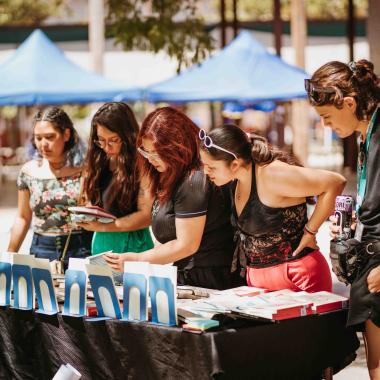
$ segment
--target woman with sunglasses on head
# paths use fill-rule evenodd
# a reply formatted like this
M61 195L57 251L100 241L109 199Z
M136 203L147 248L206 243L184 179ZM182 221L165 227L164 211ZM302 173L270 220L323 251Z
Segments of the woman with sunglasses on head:
M312 292L324 290L331 291L332 283L330 270L326 261L316 245L316 235L320 226L328 217L334 209L335 197L340 194L345 184L345 180L342 176L327 171L310 169L299 166L294 159L282 152L272 149L263 137L252 134L251 138L235 125L225 125L212 131L207 136L204 131L200 131L201 147L201 157L205 172L216 185L220 186L230 183L232 203L232 223L235 227L237 244L233 262L232 270L240 269L240 274L246 277L248 285L272 290L289 289L296 291L302 290ZM318 195L318 201L309 221L307 217L306 198Z
M358 165L358 191L356 209L356 223L355 240L346 241L357 245L356 251L360 257L360 264L357 270L358 274L351 285L348 324L360 331L364 331L367 353L367 362L371 379L380 379L380 189L380 113L379 109L380 97L380 84L378 76L374 72L374 65L365 59L347 64L336 61L330 62L319 68L305 84L310 102L321 117L325 126L333 129L339 137L345 138L359 131L361 144ZM337 229L336 225L331 225L332 236L336 235Z
M152 194L155 198L152 210L152 230L160 245L139 255L128 253L121 255L106 254L106 259L113 269L122 270L124 261L145 261L156 264L174 263L178 268L178 284L183 285L191 285L217 289L225 289L233 286L230 268L233 250L233 236L229 218L230 207L228 194L225 195L222 189L216 189L207 179L201 169L199 154L198 128L186 115L169 106L155 110L145 118L137 141L141 158L142 171L150 180Z
M89 222L78 223L82 228L95 232L92 244L92 254L96 254L111 250L118 253L129 251L138 253L154 247L148 227L151 221L150 213L152 202L146 183L136 170L136 140L139 128L133 112L127 104L120 102L109 102L100 107L92 119L89 146L85 162L84 177L84 197L86 201L93 205L101 207L118 218L113 223Z
M69 117L62 109L55 107L49 107L36 113L33 122L32 152L33 158L22 167L17 182L18 190L18 213L11 231L11 236L8 248L8 252L18 252L31 223L34 231L30 253L39 258L47 258L51 260L62 260L66 268L70 257L84 258L90 254L92 233L85 232L79 227L72 224L68 210L68 206L75 206L79 200L81 175L84 147L77 134Z

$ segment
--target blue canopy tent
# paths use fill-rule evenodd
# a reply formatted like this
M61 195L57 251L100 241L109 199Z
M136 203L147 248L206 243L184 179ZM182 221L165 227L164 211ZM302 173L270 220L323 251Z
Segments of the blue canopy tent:
M216 55L205 61L199 65L195 65L188 70L173 78L148 87L145 95L146 99L152 102L165 101L175 103L210 101L228 101L257 103L265 101L284 101L292 99L307 97L304 88L304 78L309 76L302 70L286 63L277 56L269 53L266 49L253 38L249 32L241 32L237 38Z
M66 58L61 50L40 30L35 30L20 46L13 55L0 65L0 76L1 80L0 93L0 105L28 105L49 104L82 103L100 102L113 100L119 94L123 92L125 100L141 97L140 91L136 89L127 90L127 86L123 86L116 82L107 79L99 75L81 68Z

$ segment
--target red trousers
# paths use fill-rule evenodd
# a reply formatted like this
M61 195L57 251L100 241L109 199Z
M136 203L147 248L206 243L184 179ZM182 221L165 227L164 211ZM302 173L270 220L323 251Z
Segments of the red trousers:
M330 269L324 257L319 250L317 250L297 260L265 268L247 268L247 282L249 286L264 288L272 291L284 289L289 289L295 291L305 291L309 292L326 291L332 292L332 281Z

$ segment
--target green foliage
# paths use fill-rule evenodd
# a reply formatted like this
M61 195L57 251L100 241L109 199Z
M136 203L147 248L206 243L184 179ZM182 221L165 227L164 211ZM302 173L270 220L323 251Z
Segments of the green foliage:
M310 19L347 19L347 10L348 0L304 0L306 5L307 17ZM248 0L238 0L238 16L240 21L269 21L273 19L273 0L262 0L258 1ZM354 0L355 12L356 17L367 17L368 0ZM284 20L289 20L291 11L291 0L281 0L281 15ZM232 20L232 0L225 0L226 8L226 15L229 20ZM215 10L215 15L218 15L220 11L220 0L211 0L211 9Z
M116 0L108 0L109 11L107 21L109 26L108 31L109 36L115 37L117 43L121 43L126 51L135 49L152 51L156 53L164 50L169 56L177 59L179 72L183 64L187 66L201 61L208 56L212 46L212 39L205 30L203 20L197 13L197 0Z
M44 20L50 16L54 16L58 15L63 4L63 0L0 0L0 25L40 25Z

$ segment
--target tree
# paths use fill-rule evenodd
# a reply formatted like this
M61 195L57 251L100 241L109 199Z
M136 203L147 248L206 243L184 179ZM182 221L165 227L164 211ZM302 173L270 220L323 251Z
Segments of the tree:
M50 16L55 16L59 14L63 5L63 0L0 0L0 25L40 25L44 20Z
M206 32L204 22L197 12L197 0L108 0L107 33L109 37L114 37L117 43L121 43L126 50L136 49L153 51L154 52L165 51L169 56L177 59L179 72L183 64L187 66L201 61L207 57L212 47L212 37Z

